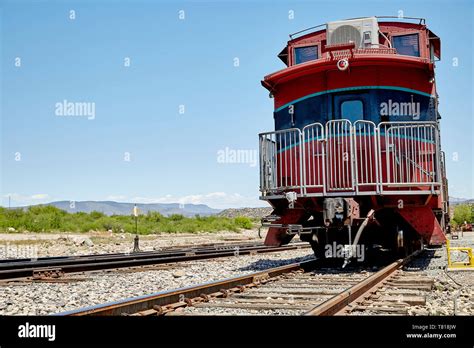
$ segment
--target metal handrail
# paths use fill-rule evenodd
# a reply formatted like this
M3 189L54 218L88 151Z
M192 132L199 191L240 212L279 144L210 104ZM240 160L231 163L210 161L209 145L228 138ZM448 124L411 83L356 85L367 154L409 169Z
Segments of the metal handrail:
M379 19L384 19L388 18L393 19L397 19L401 21L404 20L416 20L420 22L417 24L421 24L425 25L426 24L426 20L425 18L417 17L408 17L402 16L404 17L392 16L374 16L375 18ZM298 31L289 35L291 40L293 40L296 35L306 32L310 30L319 28L324 27L328 24L326 23L322 23L324 24L321 24ZM368 17L356 17L354 18L350 18L342 19L342 21L348 21L356 19L361 19L366 18Z
M404 20L418 20L420 25L425 25L426 21L425 18L417 17L412 17L386 16L375 16L375 18L380 19L397 19L401 21ZM293 40L296 35L306 32L310 30L315 29L322 27L324 27L328 24L326 23L307 28L291 34L289 34L289 38ZM357 18L353 18L343 19L345 20L349 20L362 19L367 17L355 17Z
M260 187L262 192L268 188L272 190L294 189L302 186L302 172L301 143L302 139L300 129L294 128L270 132L259 133L260 145ZM283 144L285 148L293 149L288 155L277 148ZM273 157L269 160L265 157L270 153ZM293 166L295 170L295 175L293 175ZM285 179L283 186L283 177ZM271 144L271 148L267 147ZM296 160L299 162L297 166ZM287 134L290 137L287 139Z
M321 142L325 142L324 135L324 125L318 122L304 126L302 130L303 156L302 155L303 163L303 174L304 192L306 193L307 187L321 187L324 194L326 189L325 175L321 175L321 183L316 184L316 177L313 177L313 181L309 186L306 176L307 169L307 164L306 160L308 155L306 152L308 142L306 138L306 134L311 130L311 136L313 136L309 139L315 139L315 133L314 131L316 127L316 141ZM314 174L316 165L318 170L318 171L324 174L326 169L325 160L325 147L321 145L321 150L319 153L319 146L317 146L315 150L314 140L313 140L311 144L312 154L311 159L309 162L311 167L310 169ZM314 158L315 156L320 157L316 160ZM321 159L320 164L319 159Z
M378 134L378 130L377 126L374 122L365 120L359 120L354 123L353 128L355 137L354 138L355 147L358 149L358 140L357 131L359 126L363 125L364 145L364 151L363 151L365 163L365 172L362 171L364 178L369 177L368 173L375 169L374 175L370 175L371 180L360 181L358 176L359 170L359 162L362 162L362 155L360 151L355 155L355 170L356 192L359 192L359 188L365 186L375 186L378 193L379 189L379 163L378 140L377 142ZM371 136L369 127L373 129L373 137L369 139L369 144L367 144L367 130ZM369 145L371 140L373 141L373 146ZM372 165L372 157L374 162Z
M439 188L442 178L438 123L429 121L410 121L382 122L377 125L371 121L361 120L351 123L348 119L328 121L325 126L318 122L307 125L302 129L294 128L270 132L260 133L260 159L261 191L265 194L279 192L291 189L299 189L302 196L311 191L323 195L328 192L341 191L357 194L381 193L389 191L396 187L403 188L429 186L432 193ZM345 163L343 156L348 157Z

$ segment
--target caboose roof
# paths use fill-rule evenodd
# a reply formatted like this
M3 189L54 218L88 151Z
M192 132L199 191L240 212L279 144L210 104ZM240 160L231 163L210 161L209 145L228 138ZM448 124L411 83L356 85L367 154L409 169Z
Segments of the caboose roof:
M429 41L433 44L434 54L438 59L441 59L441 45L440 38L425 26L425 19L421 18L407 17L402 18L386 16L376 16L381 30L390 31L391 28L400 28L408 30L412 29L417 30L427 30ZM311 27L289 35L290 39L287 44L278 55L285 65L289 66L289 47L308 40L314 37L322 37L326 38L326 24L322 24L317 26ZM384 18L391 18L391 21L379 21ZM407 20L412 22L406 22Z

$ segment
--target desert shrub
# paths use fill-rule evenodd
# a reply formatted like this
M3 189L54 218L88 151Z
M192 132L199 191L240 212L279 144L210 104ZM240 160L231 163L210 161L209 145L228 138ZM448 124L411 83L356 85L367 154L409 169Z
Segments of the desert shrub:
M238 227L246 229L251 229L252 227L252 222L249 218L245 217L236 217L234 220L235 223Z
M180 221L184 219L184 216L181 214L171 214L168 218L169 220L174 221Z
M89 213L90 217L94 219L98 219L104 217L105 215L104 213L96 211L93 211Z
M111 230L115 232L124 232L135 233L135 218L130 215L116 215L108 216L100 212L94 211L90 213L79 212L69 213L52 206L33 206L26 209L20 208L8 209L0 206L0 230L5 231L12 226L16 231L47 232L59 231L72 232L87 232L91 230L102 231ZM233 219L214 216L204 216L186 217L181 214L174 214L167 217L157 212L149 212L138 217L138 233L145 234L161 232L170 233L186 232L191 233L225 231L237 231L242 228L252 228L252 222L249 218L242 217Z

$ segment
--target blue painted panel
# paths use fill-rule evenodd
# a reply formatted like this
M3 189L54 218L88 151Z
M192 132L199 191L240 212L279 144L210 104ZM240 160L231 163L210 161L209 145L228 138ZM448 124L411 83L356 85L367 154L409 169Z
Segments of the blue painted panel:
M360 99L364 105L364 120L368 120L377 124L381 122L390 121L436 121L435 99L428 95L414 93L410 91L387 89L367 89L359 90L347 91L343 93L326 93L317 95L303 99L293 104L293 118L290 112L290 105L274 113L275 125L276 130L291 128L298 128L302 129L306 125L317 122L324 124L329 120L340 119L341 104L346 100L355 100Z

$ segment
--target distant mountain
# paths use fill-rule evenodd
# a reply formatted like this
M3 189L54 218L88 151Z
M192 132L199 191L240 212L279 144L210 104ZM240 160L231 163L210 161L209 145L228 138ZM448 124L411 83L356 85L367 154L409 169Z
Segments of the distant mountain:
M89 213L93 211L98 211L108 215L131 215L135 203L123 203L111 201L80 201L74 202L74 206L72 209L70 201L57 201L55 202L47 203L42 205L50 205L71 213L80 212L84 212ZM140 213L145 214L150 211L158 212L166 216L173 214L181 214L185 216L191 217L197 214L201 216L207 216L216 214L220 212L220 209L215 209L203 204L185 204L181 205L178 203L155 203L151 204L137 204Z
M472 204L474 203L474 199L458 198L449 196L449 202L451 205L464 204Z
M242 216L250 218L255 218L260 219L266 216L271 214L273 210L273 208L269 207L259 207L255 208L237 208L239 209L232 208L226 209L218 213L218 216L233 218L237 217Z

